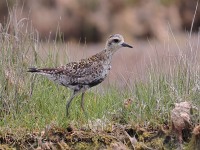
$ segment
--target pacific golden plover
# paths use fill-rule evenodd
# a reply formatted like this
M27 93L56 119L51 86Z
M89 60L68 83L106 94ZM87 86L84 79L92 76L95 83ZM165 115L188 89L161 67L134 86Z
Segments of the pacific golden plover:
M49 79L57 83L66 87L70 88L73 92L66 104L66 112L67 116L69 115L69 111L68 110L73 99L78 93L82 93L81 100L81 107L84 113L85 113L84 106L84 95L87 89L88 89L99 84L100 83L105 79L108 74L110 69L111 69L111 62L113 54L119 49L123 47L133 48L129 45L125 43L124 44L124 39L122 35L118 34L115 34L110 36L106 43L104 50L86 59L81 59L80 61L76 62L71 62L63 66L55 68L45 68L41 69L33 68L29 68L28 72L37 73L45 76Z

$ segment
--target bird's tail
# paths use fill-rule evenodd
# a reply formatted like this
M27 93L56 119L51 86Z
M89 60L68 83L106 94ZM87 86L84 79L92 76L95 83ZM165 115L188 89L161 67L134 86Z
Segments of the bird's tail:
M28 68L28 71L27 72L35 73L36 72L40 72L40 70L36 68Z

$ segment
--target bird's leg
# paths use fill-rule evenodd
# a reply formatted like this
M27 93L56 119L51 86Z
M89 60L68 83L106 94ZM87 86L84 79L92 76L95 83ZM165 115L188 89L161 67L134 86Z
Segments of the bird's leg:
M81 107L84 113L85 113L84 104L84 96L85 92L82 92L81 99Z
M75 96L77 95L78 91L75 91L74 89L73 93L67 102L66 107L66 116L69 116L69 108L72 101Z
M85 111L84 106L84 98L85 92L82 92L81 99L81 107L86 117L88 118L87 112Z

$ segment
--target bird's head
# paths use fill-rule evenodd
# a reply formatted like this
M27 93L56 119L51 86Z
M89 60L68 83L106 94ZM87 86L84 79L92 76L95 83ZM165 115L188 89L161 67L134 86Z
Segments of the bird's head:
M105 48L109 50L115 51L119 49L120 48L124 47L133 48L133 47L125 43L124 40L123 36L119 34L113 34L115 35L111 35L107 41Z

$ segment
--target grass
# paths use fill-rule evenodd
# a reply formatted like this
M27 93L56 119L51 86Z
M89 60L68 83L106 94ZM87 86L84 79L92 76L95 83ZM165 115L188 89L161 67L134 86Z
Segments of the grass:
M53 123L61 127L66 127L70 124L73 124L80 128L84 125L87 125L89 120L94 120L99 119L106 120L113 123L118 122L126 124L139 124L144 125L151 124L156 126L170 121L170 110L172 110L175 102L186 101L190 101L199 108L200 104L200 83L199 74L200 74L198 58L197 59L199 43L192 45L190 41L188 42L190 53L182 53L175 57L167 59L152 61L146 74L145 80L135 79L135 83L130 83L129 88L120 89L114 85L110 85L106 88L103 88L103 92L99 92L97 87L87 92L85 99L85 107L89 115L87 119L80 108L80 96L76 97L70 108L70 117L65 117L65 104L70 95L70 91L64 87L59 86L54 84L45 78L40 76L35 76L26 72L28 67L33 66L59 66L59 53L54 54L50 52L44 61L37 51L43 45L39 40L37 32L33 28L27 29L28 23L26 19L18 20L13 16L14 12L10 15L10 19L0 31L0 119L1 131L24 132L38 130L42 130L48 125ZM132 101L130 106L124 107L124 100L131 97ZM58 43L54 42L54 44L50 44L49 49L57 49ZM200 115L200 113L194 123L199 123ZM167 69L160 65L163 62Z

